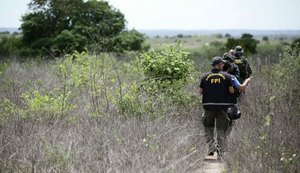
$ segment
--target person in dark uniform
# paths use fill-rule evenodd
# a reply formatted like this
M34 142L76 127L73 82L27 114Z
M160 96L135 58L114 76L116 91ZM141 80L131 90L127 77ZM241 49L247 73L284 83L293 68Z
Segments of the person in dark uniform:
M234 51L234 55L233 57L234 65L235 63L238 67L240 72L240 76L238 78L239 82L242 83L248 78L252 75L252 70L249 63L248 64L248 60L244 55L244 51L242 47L237 45Z
M232 70L233 65L231 60L227 57L226 61L223 67L223 71L224 71L230 74L232 79L232 83L234 88L234 94L231 94L231 102L236 106L231 108L233 109L230 110L234 110L233 108L236 108L236 113L234 116L230 114L234 112L229 110L228 111L228 116L230 120L229 125L227 132L227 137L229 137L235 123L235 121L233 120L240 118L241 114L237 105L238 101L238 97L239 97L241 92L244 92L246 88L251 81L252 77L247 78L242 84L239 82L235 74ZM224 60L225 60L224 56L223 59Z
M240 72L238 67L234 62L233 57L234 59L233 55L232 55L229 53L224 53L223 56L223 60L224 60L231 65L230 66L230 67L227 72L232 75L234 75L238 80L240 77ZM224 69L223 71L225 71Z
M226 136L227 130L229 126L229 120L227 112L228 107L232 105L230 98L230 94L234 94L234 89L232 83L231 77L227 72L222 71L225 61L220 57L214 57L211 64L213 68L210 73L205 73L201 78L198 92L203 95L202 100L202 104L204 109L204 113L202 118L202 122L204 126L206 141L209 146L209 150L208 155L213 155L216 150L218 154L218 158L222 158L225 150L226 150ZM217 141L217 146L215 146L214 135L214 131L215 125L216 123Z

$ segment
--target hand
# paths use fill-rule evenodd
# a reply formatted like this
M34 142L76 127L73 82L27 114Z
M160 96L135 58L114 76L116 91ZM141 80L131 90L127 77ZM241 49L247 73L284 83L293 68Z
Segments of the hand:
M252 76L246 79L247 85L250 83L253 77Z

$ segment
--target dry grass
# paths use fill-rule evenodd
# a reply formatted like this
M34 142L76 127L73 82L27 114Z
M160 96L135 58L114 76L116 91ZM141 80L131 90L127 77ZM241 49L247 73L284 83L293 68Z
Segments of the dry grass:
M85 117L87 115L78 115L82 117L78 122L72 125L67 125L63 122L58 121L50 125L46 123L22 122L18 122L18 120L11 120L1 127L1 172L188 172L200 167L204 153L203 145L200 139L202 138L199 123L195 118L175 118L169 117L163 120L141 120L133 118L122 121L120 119L112 120L102 120L96 121L92 119Z
M204 147L201 122L199 117L200 113L198 108L180 108L181 110L173 106L161 105L168 110L168 115L163 115L158 118L150 118L151 114L146 112L141 116L133 116L129 118L122 116L118 110L111 105L109 111L95 113L90 109L92 101L88 91L82 91L75 94L70 101L77 108L65 112L63 116L59 116L55 113L32 111L32 116L23 117L23 112L16 109L9 112L2 107L0 112L5 113L0 125L0 172L6 173L11 172L193 172L202 165L202 160L206 153L206 147ZM21 94L33 88L43 93L50 92L63 85L56 75L54 64L26 64L12 63L6 72L2 74L1 103L7 98L18 107L24 108L24 103Z
M151 48L156 49L160 49L165 45L176 45L177 42L180 42L183 46L184 48L189 49L194 49L199 48L205 45L209 45L210 43L215 41L224 42L226 41L226 38L217 38L216 35L195 35L193 36L180 38L176 37L171 37L165 38L167 37L152 38L148 38L147 41L151 46Z
M65 86L67 82L59 78L54 64L25 64L14 63L1 75L0 102L1 100L0 133L0 172L6 173L11 172L193 172L201 168L206 151L201 121L201 111L198 106L179 106L173 105L168 102L153 102L152 108L140 115L127 115L131 112L121 113L114 103L115 99L119 98L118 92L121 83L125 93L132 83L131 68L107 70L105 77L96 71L91 75L98 80L92 85L83 89L67 88L73 85ZM241 106L242 118L237 120L229 141L229 151L227 155L228 172L299 172L300 151L299 106L299 98L284 97L282 88L278 89L272 88L274 81L262 67L262 73L255 72L253 81L247 91ZM72 97L68 98L69 104L77 106L72 109L60 112L27 111L22 94L33 89L45 94L52 92L61 92L64 87L72 92ZM122 82L109 83L111 74L116 74L117 71ZM5 98L11 101L17 109L7 110L4 105ZM153 119L153 114L160 115ZM22 116L25 110L27 117ZM28 116L28 112L33 116ZM194 90L195 86L190 89ZM142 98L146 100L150 98Z
M300 172L300 167L299 163L300 159L299 155L300 153L300 128L299 124L300 120L299 111L299 103L292 102L288 99L282 98L282 89L273 88L271 84L272 79L258 73L256 73L253 81L247 91L243 100L240 104L241 105L242 115L241 119L237 120L229 142L228 162L229 166L229 172L255 172L259 173L272 172Z

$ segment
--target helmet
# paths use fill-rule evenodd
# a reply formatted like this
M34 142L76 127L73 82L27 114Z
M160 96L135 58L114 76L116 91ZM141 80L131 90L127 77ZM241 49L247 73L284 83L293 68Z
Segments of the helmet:
M233 63L233 58L231 54L229 53L224 53L223 56L223 60L230 61L228 62Z
M237 53L244 53L244 52L241 46L236 46L234 52Z
M229 107L227 111L228 115L228 117L232 120L239 119L241 117L241 113L238 107L236 106L238 105L234 105L230 107Z

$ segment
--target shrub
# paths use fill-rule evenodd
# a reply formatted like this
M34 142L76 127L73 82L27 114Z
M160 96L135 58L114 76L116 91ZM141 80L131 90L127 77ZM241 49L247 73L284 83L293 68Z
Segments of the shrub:
M3 59L1 60L5 59L3 57L11 55L17 55L19 52L20 47L21 49L21 39L17 37L13 36L8 36L10 37L3 37L1 41L0 42L0 53L1 57L0 60Z
M300 52L300 48L299 50L300 44L300 38L296 39L292 42L291 48L291 52L292 50L294 54L298 54L299 56Z
M262 39L264 41L269 41L269 40L268 36L263 36Z
M242 38L237 39L233 38L228 38L226 43L225 45L227 50L233 49L234 48L238 45L242 46L244 50L245 55L255 54L257 52L256 49L257 45L259 41L254 39L252 34L247 33L243 33L241 37Z
M253 74L260 77L254 79L241 104L242 118L236 122L236 127L233 132L232 137L229 143L228 161L229 167L229 172L256 172L260 173L269 172L299 172L300 168L298 163L300 159L299 142L300 134L299 123L300 119L299 114L300 83L299 83L300 59L299 55L295 54L294 51L286 50L283 55L282 61L278 64L266 67L263 71L263 74Z
M288 100L292 102L293 103L298 103L300 100L300 90L299 85L300 87L300 81L298 80L300 76L300 59L299 55L300 49L300 45L299 45L292 47L284 52L282 61L277 65L275 67L273 70L272 77L274 79L272 83L274 88L276 88L279 90L278 94L280 94L280 98ZM300 108L294 107L298 110Z
M168 46L163 48L161 52L157 52L153 50L153 49L141 55L141 60L142 70L147 78L152 79L164 81L165 80L169 81L178 80L186 80L190 77L193 70L193 61L191 61L188 57L189 53L184 51L180 50L179 46Z
M279 55L283 53L283 46L280 44L265 44L263 45L258 45L257 49L257 53L256 55L261 57L265 57L269 56L273 57L274 56L278 58Z
M180 106L187 106L195 103L199 100L195 99L194 92L190 92L184 88L192 82L194 82L194 78L192 76L195 70L193 61L188 58L189 53L181 50L181 47L178 45L174 47L170 46L165 47L159 52L151 50L141 55L141 70L144 74L146 78L141 84L141 88L149 94L155 96L155 98L161 98L165 103L174 104Z

